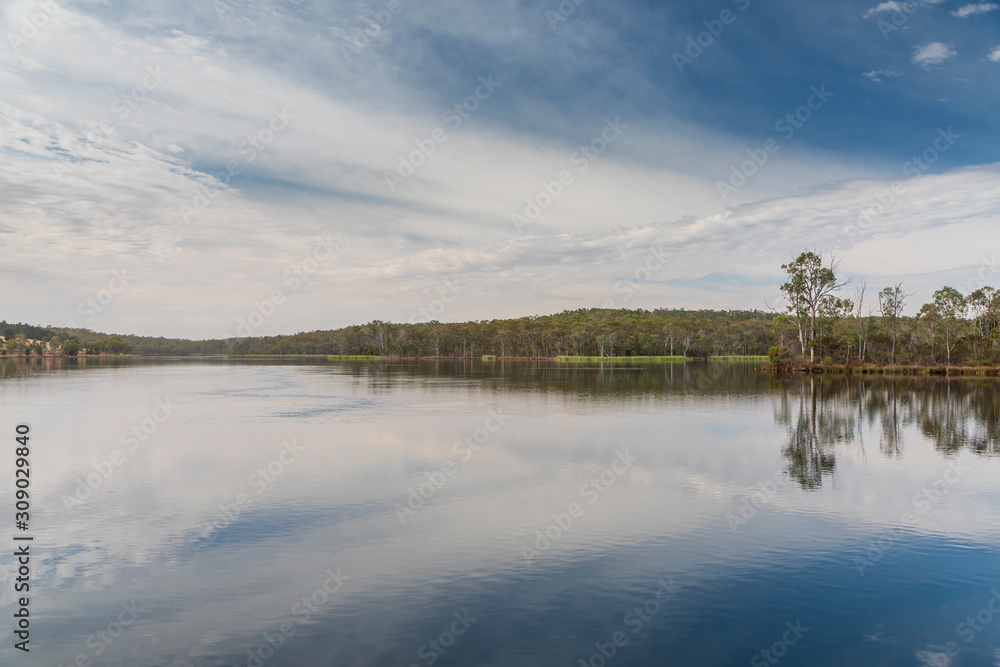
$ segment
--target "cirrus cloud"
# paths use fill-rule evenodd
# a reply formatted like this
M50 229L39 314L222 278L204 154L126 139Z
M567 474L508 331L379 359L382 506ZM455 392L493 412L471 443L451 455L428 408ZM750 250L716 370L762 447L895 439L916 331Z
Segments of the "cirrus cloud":
M985 14L1000 9L1000 4L989 2L988 3L970 4L965 5L952 12L952 15L961 18L967 18L971 16Z

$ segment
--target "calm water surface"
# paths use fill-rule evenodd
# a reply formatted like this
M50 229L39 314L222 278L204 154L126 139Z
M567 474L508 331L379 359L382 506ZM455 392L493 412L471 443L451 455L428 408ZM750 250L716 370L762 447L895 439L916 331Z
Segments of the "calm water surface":
M29 657L12 650L12 582L3 581L0 663L14 665L243 665L1000 665L1000 389L996 381L815 377L769 378L751 364L589 365L566 367L548 363L240 363L203 361L38 364L0 362L0 428L10 447L2 467L2 495L13 497L13 425L25 421L32 427L32 649Z

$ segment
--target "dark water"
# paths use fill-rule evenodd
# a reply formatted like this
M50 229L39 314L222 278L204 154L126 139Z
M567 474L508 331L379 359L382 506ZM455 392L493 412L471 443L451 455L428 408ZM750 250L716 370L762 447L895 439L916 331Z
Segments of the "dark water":
M957 665L1000 665L1000 384L984 380L794 377L777 381L748 364L562 367L551 363L308 364L128 361L42 366L0 361L0 435L7 440L1 487L11 539L14 424L27 421L32 428L32 635L30 656L13 650L13 582L3 580L0 663L32 665Z

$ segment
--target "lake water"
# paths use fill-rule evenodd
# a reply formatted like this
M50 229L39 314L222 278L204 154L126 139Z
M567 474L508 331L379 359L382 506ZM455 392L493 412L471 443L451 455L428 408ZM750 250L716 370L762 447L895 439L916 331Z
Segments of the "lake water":
M15 424L31 426L31 654L13 650L13 585L4 580L1 664L16 665L792 665L999 665L1000 649L1000 385L991 380L812 377L769 378L752 364L560 365L550 362L304 363L128 360L116 362L0 362L0 427L7 444L0 489L12 535ZM1 561L9 578L14 568L10 554Z

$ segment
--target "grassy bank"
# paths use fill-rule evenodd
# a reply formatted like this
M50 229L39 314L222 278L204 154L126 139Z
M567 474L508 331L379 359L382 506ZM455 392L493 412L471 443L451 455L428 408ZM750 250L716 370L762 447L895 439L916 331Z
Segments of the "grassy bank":
M229 354L225 355L190 355L190 358L218 358L241 359L312 359L334 361L380 361L385 358L377 355L337 355L315 354Z
M226 354L224 355L189 355L196 358L199 356L209 357L207 356L217 356L234 358L283 358L287 357L296 358L306 358L325 359L330 355L320 354Z
M660 362L667 363L688 361L689 358L682 356L642 356L620 357L578 356L556 356L553 361L560 362L585 362L589 363L596 362L610 362L619 363L642 362L640 363Z
M712 356L708 357L708 360L713 361L740 361L763 362L769 362L769 357L765 355L724 355L722 356Z

